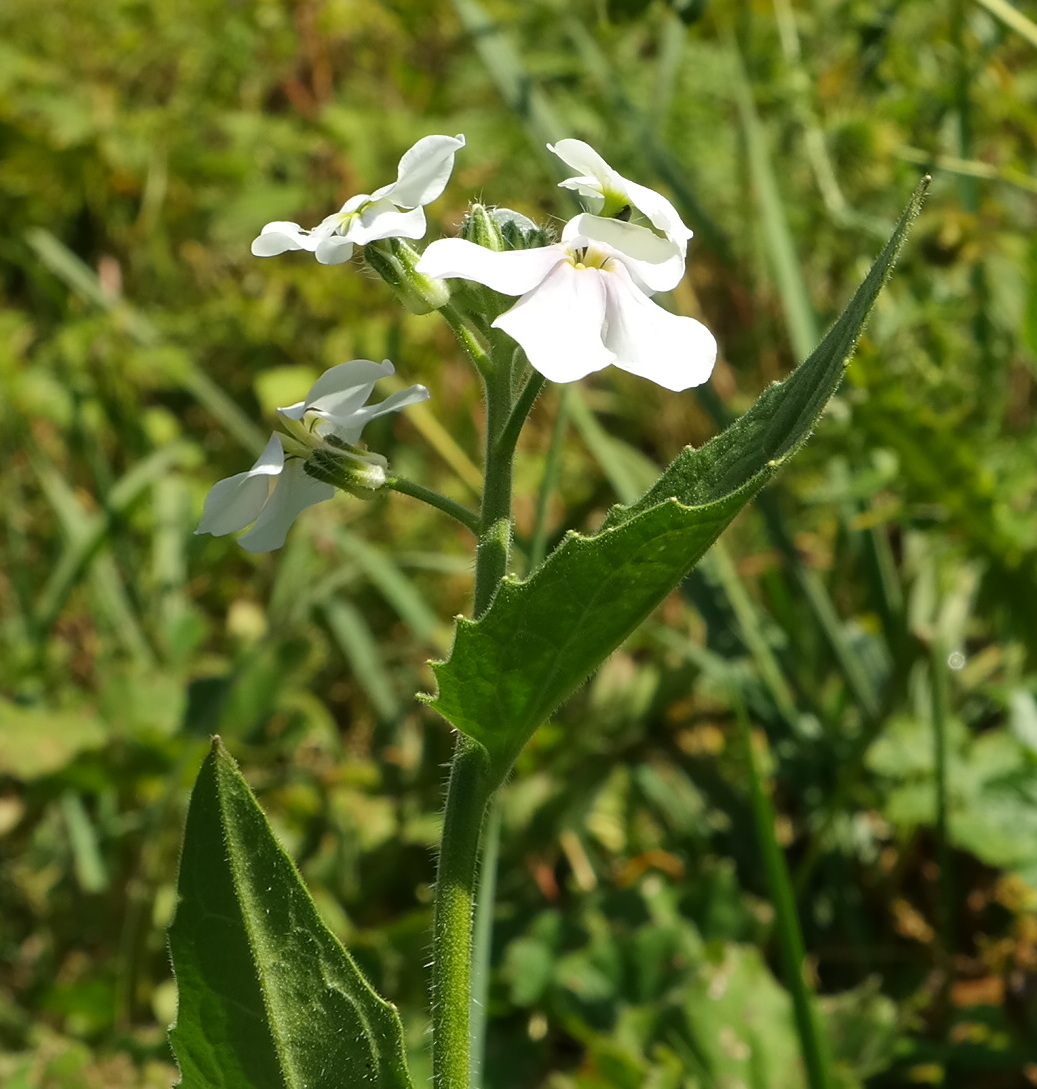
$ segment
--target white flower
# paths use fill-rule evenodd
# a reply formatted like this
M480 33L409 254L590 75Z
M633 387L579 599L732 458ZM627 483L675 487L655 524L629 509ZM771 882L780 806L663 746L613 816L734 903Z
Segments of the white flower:
M588 203L590 212L597 214L615 215L628 206L636 208L671 242L679 249L682 259L686 256L687 243L694 234L685 225L671 203L655 191L627 179L611 168L599 154L585 142L575 139L562 139L555 145L547 144L548 149L582 175L559 183L563 187L577 191Z
M379 364L363 358L338 365L325 372L312 387L305 400L277 411L281 430L273 434L252 469L215 483L205 499L203 516L196 532L222 536L255 524L239 541L250 552L266 552L282 547L291 524L305 508L334 496L336 487L305 472L306 461L314 453L327 452L357 464L352 480L374 490L384 484L387 464L380 455L355 449L365 425L372 419L429 398L428 390L418 384L391 395L379 404L366 405L377 380L394 374L394 366L388 359Z
M710 376L718 350L713 336L698 320L669 313L651 301L649 294L675 286L672 245L648 229L583 213L566 224L559 244L532 249L496 252L457 238L434 241L425 251L417 270L439 278L463 277L505 294L522 296L516 304L492 322L521 344L531 365L548 379L564 384L613 364L676 392L703 383Z
M349 199L338 212L327 217L314 229L307 231L294 222L277 221L266 224L251 246L252 255L263 257L274 256L290 250L312 251L321 264L337 264L349 261L355 245L365 245L373 241L392 237L414 239L422 238L427 227L423 207L440 197L450 176L455 153L466 144L464 136L459 134L455 138L437 134L424 137L409 149L400 160L396 181L369 194L360 194Z

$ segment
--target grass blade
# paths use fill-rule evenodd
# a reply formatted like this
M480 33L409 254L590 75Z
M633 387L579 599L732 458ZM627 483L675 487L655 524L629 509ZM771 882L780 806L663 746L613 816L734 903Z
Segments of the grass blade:
M118 314L125 326L139 343L145 346L154 346L164 341L163 335L147 318L123 300L119 300L103 290L96 273L49 231L37 227L26 230L26 240L42 262L69 287L98 308ZM208 375L190 360L181 359L175 367L170 367L162 353L156 353L157 364L165 367L167 378L193 395L198 402L212 414L245 449L254 454L262 450L267 436Z
M815 997L804 975L806 954L796 911L793 890L783 853L775 835L775 815L754 751L752 734L740 692L733 686L730 691L749 773L749 786L752 808L765 872L775 912L775 934L784 970L785 982L792 996L794 1017L810 1089L834 1089L829 1050L815 1007Z
M402 707L394 688L379 645L365 619L355 606L340 599L332 599L321 606L321 611L335 640L350 666L355 680L366 693L379 717L385 721L396 721L401 717Z

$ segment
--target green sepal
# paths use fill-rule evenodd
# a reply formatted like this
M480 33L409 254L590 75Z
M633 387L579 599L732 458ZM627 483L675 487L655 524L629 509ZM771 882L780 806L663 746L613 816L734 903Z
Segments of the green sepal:
M740 511L808 437L839 382L866 319L919 210L928 184L928 177L919 185L887 245L839 319L816 349L786 381L771 385L746 414L701 449L685 448L648 492L632 505L613 508L599 532L589 537L571 531L555 551L526 580L504 579L487 611L478 621L459 619L450 660L432 665L440 691L428 701L456 728L479 742L489 753L493 778L502 780L532 733L669 594Z
M459 228L459 237L465 240L493 251L500 252L509 248L504 238L500 224L492 209L479 203L472 203Z
M405 1061L402 1026L395 1008L378 996L346 950L322 922L294 864L274 836L266 818L230 755L216 737L197 779L190 802L178 883L179 902L168 937L178 988L178 1016L169 1033L184 1089L333 1089L356 1085L380 1089L413 1089Z
M398 238L370 242L364 249L365 261L393 290L408 311L416 315L428 314L446 305L450 300L450 286L445 282L417 272L416 267L421 256L406 240Z

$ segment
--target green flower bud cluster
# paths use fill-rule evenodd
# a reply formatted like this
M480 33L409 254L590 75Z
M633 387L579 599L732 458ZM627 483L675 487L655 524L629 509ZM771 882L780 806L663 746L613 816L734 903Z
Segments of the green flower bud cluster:
M550 245L555 241L554 233L549 227L539 226L527 217L508 208L497 207L492 209L474 202L461 224L459 232L460 237L494 251L529 249Z

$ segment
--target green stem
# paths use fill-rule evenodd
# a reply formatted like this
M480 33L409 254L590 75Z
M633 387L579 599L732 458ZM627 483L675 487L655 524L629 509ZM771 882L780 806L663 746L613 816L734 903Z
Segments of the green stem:
M472 960L472 926L480 831L489 793L486 752L476 741L459 734L449 780L437 874L433 930L432 1019L433 1031L433 1079L436 1089L470 1089L471 1038L470 1015Z
M529 547L527 572L534 570L546 555L549 502L557 484L561 463L561 454L569 416L568 409L570 394L570 386L562 386L558 401L558 405L537 502L533 535Z
M546 379L534 371L529 377L518 397L506 421L499 439L499 445L514 451L521 430L536 399L544 387Z
M472 1060L473 1034L481 1044L483 1033L482 1006L473 1019L472 1000L473 925L480 833L487 805L496 784L489 781L487 754L481 745L464 735L459 735L451 768L437 876L433 930L433 971L432 988L433 1078L436 1089L472 1089L474 1072L481 1069L481 1059ZM487 413L485 478L477 544L473 615L477 620L486 610L507 569L511 542L512 465L516 436L509 433L508 425L513 416L510 347L506 357L476 359L486 387ZM488 921L484 917L480 928L486 943ZM483 913L490 911L490 904L484 902Z
M814 1007L814 997L805 977L805 949L796 911L793 889L783 854L775 834L775 814L761 776L753 748L750 726L739 692L732 687L732 698L747 761L752 807L766 875L775 911L776 932L787 985L792 997L794 1015L809 1089L833 1089L833 1082L827 1044Z
M450 326L458 340L475 364L481 375L486 379L493 369L493 363L476 336L459 311L451 305L446 305L439 311Z
M480 1086L484 1058L495 896L501 825L501 808L500 795L495 793L490 802L482 837L482 854L474 930L470 1037L472 1042L471 1081L473 1086Z
M479 534L480 520L478 514L467 507L433 490L411 481L398 477L389 477L386 481L386 487L419 500L445 513L456 520L475 535Z
M486 610L502 578L506 575L512 535L511 510L514 441L506 429L511 415L510 371L504 368L486 376L487 422L485 481L481 515L480 537L477 549L473 613L477 620Z

